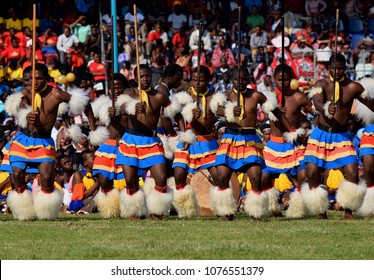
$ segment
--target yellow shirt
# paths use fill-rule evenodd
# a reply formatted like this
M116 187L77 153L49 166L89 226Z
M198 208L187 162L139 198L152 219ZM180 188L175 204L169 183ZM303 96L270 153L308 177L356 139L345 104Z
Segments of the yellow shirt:
M22 68L18 68L15 70L11 70L13 69L8 68L8 75L7 79L10 81L17 80L21 81L23 76L23 72Z
M280 174L279 177L275 179L274 183L274 187L280 191L281 192L283 192L287 190L292 188L293 186L292 182L289 179L287 175L283 173L284 174Z
M16 19L14 22L12 18L8 18L10 19L5 19L6 26L6 30L7 29L13 28L19 31L23 30L22 29L22 23L20 19Z
M29 27L31 31L33 30L32 27L32 19L26 18L22 20L22 27ZM36 19L36 27L39 27L39 21L40 20Z
M11 186L10 182L6 185L5 186L1 192L1 195L5 195L10 191L12 190L12 186ZM0 183L4 182L10 175L8 174L10 173L5 172L0 172Z

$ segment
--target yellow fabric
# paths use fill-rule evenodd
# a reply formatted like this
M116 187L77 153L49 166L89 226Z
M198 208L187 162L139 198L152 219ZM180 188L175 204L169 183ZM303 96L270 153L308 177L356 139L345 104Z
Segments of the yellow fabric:
M1 191L1 195L6 195L10 190L11 192L12 188L10 182L8 184L4 186L3 190ZM10 175L8 174L10 173L5 172L0 172L0 183L4 182Z
M287 190L292 188L293 185L286 174L282 173L279 177L275 179L274 183L274 187L280 191L281 192L283 192Z
M95 181L93 178L91 173L89 171L83 178L83 183L86 191L87 190L89 189L94 185Z
M37 108L41 109L42 105L42 100L41 96L39 92L35 92L34 107L36 110ZM47 83L45 86L40 92L44 91L47 87Z
M63 193L63 189L62 186L55 181L54 180L54 185L55 189L57 189L61 192Z
M199 93L197 98L200 97L201 97L202 100L201 101L202 106L204 109L202 117L205 118L207 110L207 107L206 96L209 92L209 88L203 93ZM197 96L197 93L193 87L191 87L191 90L194 95Z
M14 70L11 70L13 69L8 68L7 73L7 78L9 81L13 81L16 80L21 81L23 76L23 72L22 68L18 68Z
M239 102L241 109L241 113L239 117L238 118L239 122L240 121L243 119L244 113L244 98L242 94L246 92L247 90L243 91L241 91L239 96L240 100ZM235 89L233 89L236 94L237 94L238 91Z
M338 84L344 80L344 77L338 81L335 81L335 87L334 100L336 103L339 99L340 95L340 84ZM330 80L333 81L334 81L333 77L331 76L330 75Z
M145 90L141 90L141 101L146 103L147 108L149 105L149 101L147 91L148 93L151 89L151 87L149 87L149 88Z
M243 178L245 173L241 173L237 175L237 177L241 187L242 187L244 191L249 191L253 188L252 187L251 183L248 177L246 178L246 182L243 183ZM244 183L244 187L243 185Z
M114 188L115 188L120 191L122 189L126 187L126 183L125 179L120 179L122 180L113 180L113 184Z
M326 186L330 189L338 189L339 185L339 184L343 179L344 181L344 176L342 172L338 169L331 169L329 172L326 182Z
M60 70L59 69L55 69L49 68L49 76L53 78L55 83L58 83L58 78L61 74Z

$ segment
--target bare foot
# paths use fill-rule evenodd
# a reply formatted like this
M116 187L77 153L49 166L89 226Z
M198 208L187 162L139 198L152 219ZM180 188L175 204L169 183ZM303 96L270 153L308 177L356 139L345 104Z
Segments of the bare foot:
M353 214L351 210L345 210L344 213L344 220L353 220L357 219L353 216Z
M234 219L234 215L232 213L231 215L227 215L223 216L223 220L226 221L232 221Z
M159 221L163 220L163 216L161 215L154 214L150 214L149 217L151 220Z
M326 212L325 213L319 214L316 218L316 219L321 220L327 220L328 218Z

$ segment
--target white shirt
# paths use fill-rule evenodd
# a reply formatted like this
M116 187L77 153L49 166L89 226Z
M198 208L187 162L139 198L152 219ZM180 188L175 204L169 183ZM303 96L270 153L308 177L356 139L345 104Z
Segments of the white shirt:
M133 15L129 12L125 15L124 20L127 21L134 22L134 15ZM142 14L138 13L137 14L137 22L141 22L144 21L144 16Z
M73 34L69 34L71 35L68 37L65 36L65 34L61 34L58 38L56 47L58 51L60 51L65 52L75 44L79 44L79 40L77 36Z
M182 24L187 23L187 17L183 14L177 15L174 13L173 13L168 16L168 22L171 22L172 24L171 28L172 27L174 29L179 29L184 25Z
M199 31L198 29L194 31L193 31L190 36L189 45L192 51L198 49L199 35ZM204 50L212 51L212 41L209 32L206 30L205 30L201 39L204 44Z
M316 52L317 61L329 61L330 58L332 54L331 48L327 46L326 47L322 49L318 49L314 52Z

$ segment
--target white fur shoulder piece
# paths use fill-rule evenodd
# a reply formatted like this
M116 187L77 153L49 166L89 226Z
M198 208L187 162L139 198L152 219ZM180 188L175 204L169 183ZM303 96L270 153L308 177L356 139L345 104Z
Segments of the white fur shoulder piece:
M179 137L180 141L187 143L191 145L193 145L195 143L196 139L196 134L190 129L189 129L184 132L180 132Z
M262 105L262 111L267 114L268 114L274 110L274 109L278 107L278 101L276 96L275 93L271 92L267 92L263 94L266 96L267 100Z
M89 134L89 139L93 146L99 146L105 142L109 137L109 133L108 129L105 128L107 127L100 126L98 127L97 127L95 131L91 131Z
M333 118L333 116L329 114L328 108L331 103L331 101L327 101L324 105L324 112L325 116L331 119Z
M180 104L183 105L190 103L194 102L193 101L192 97L186 92L184 90L183 92L179 92L174 94L173 96L175 96Z
M193 112L192 112L195 107L196 109L196 105L192 102L191 102L184 105L181 113L185 121L190 123L192 121L193 117Z
M132 98L131 100L126 103L126 112L130 115L131 115L135 116L136 114L136 104L140 102L140 101L141 100L137 99Z
M107 106L107 104L111 105L111 100L109 96L105 95L101 95L101 96L97 98L92 102L91 103L92 110L95 118L98 118L99 116L99 112L102 106Z
M359 83L364 87L365 91L361 94L362 98L370 100L373 100L374 98L374 79L372 78L364 78L360 80L359 79Z
M235 123L236 121L236 119L234 115L234 108L236 105L236 103L230 101L226 103L225 109L225 113L226 121L231 123Z
M5 106L5 110L9 116L15 116L18 114L19 110L19 106L21 102L24 95L23 94L21 91L18 91L12 94L7 97L4 106Z
M227 97L225 93L221 92L218 92L213 95L213 96L210 103L210 107L211 111L215 114L217 114L217 109L218 111L219 106L224 106L227 101Z
M89 101L88 91L85 90L80 88L74 88L74 89L70 91L71 97L69 102L69 106L72 114L75 115L77 115L83 112Z
M67 113L68 113L69 109L69 105L65 102L63 102L59 104L58 111L58 116L62 117L63 116Z
M16 115L16 120L18 124L21 128L27 128L27 124L28 124L27 120L27 116L30 111L31 113L31 106L28 106L25 108L20 109L17 116Z
M132 99L133 101L133 98L127 94L122 94L118 96L116 101L115 104L116 107L121 107L122 105L127 103L131 101Z
M351 114L355 115L356 118L364 122L365 124L366 125L374 123L374 112L369 109L369 108L359 101L360 100L355 99L351 110Z
M176 98L174 94L170 99L171 103L166 107L164 109L164 116L171 119L175 119L174 118L176 114L181 112L182 108L182 107L177 98Z
M315 95L320 94L323 92L322 88L320 87L313 87L310 91L308 95L309 100L310 99L314 97Z
M72 141L76 142L80 142L83 136L83 134L80 127L79 126L74 124L69 127L67 131L69 136L72 140Z

